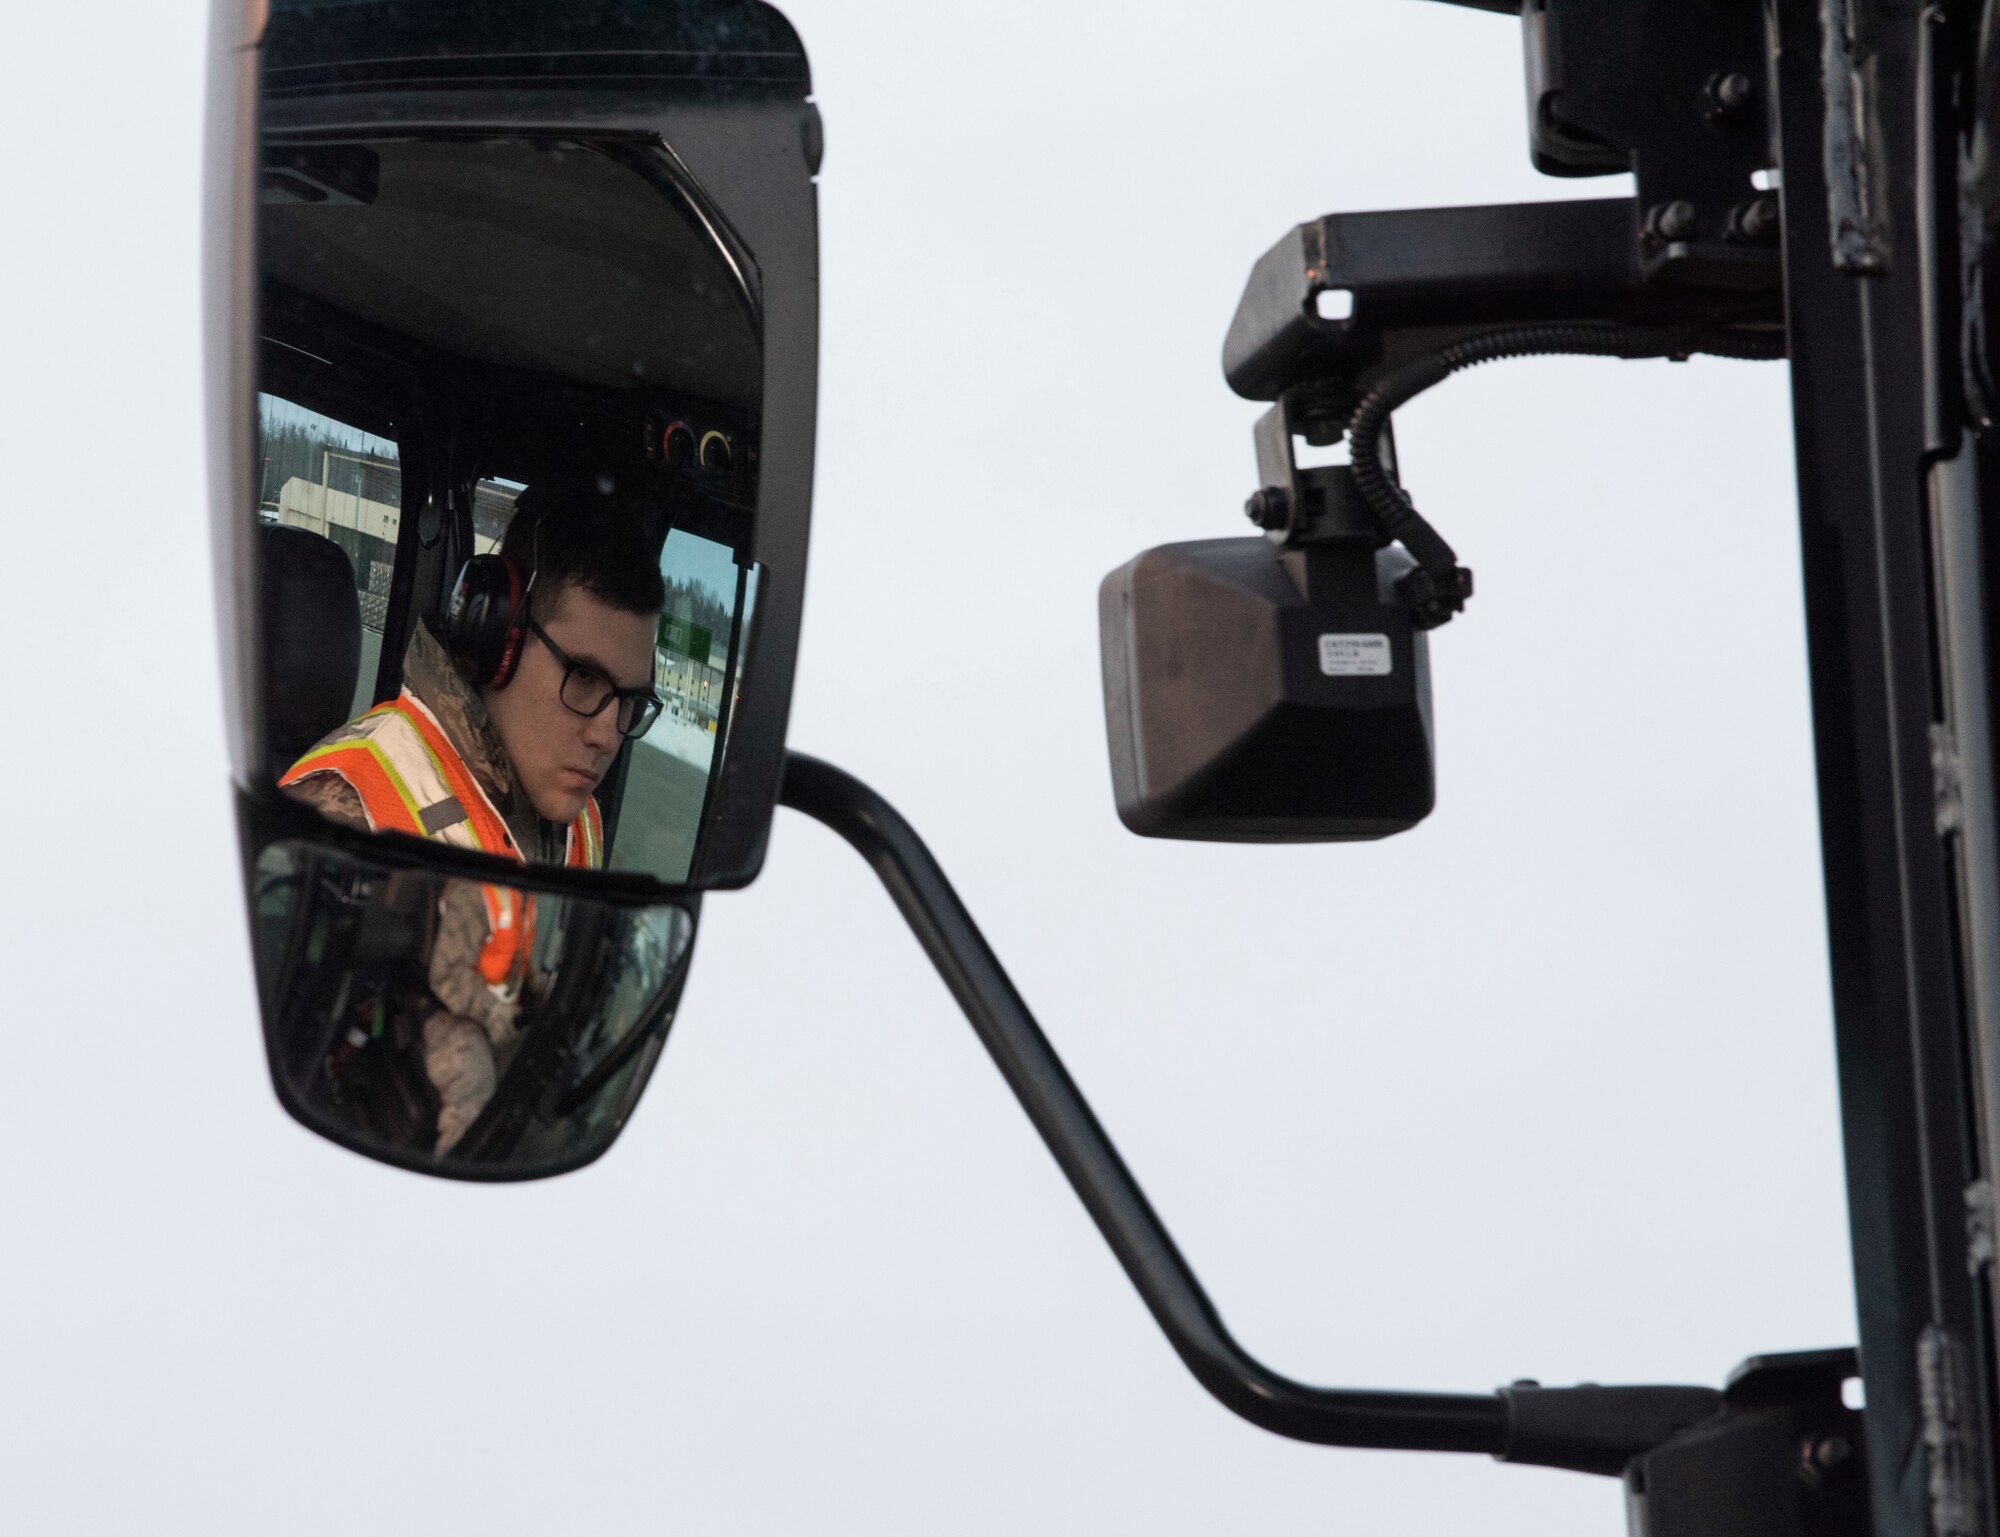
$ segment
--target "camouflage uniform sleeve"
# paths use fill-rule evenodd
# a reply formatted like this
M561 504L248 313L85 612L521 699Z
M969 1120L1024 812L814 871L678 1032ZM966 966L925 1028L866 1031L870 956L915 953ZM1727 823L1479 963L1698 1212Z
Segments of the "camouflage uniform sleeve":
M286 795L309 806L329 820L364 831L371 830L360 794L341 775L331 772L319 772L282 787Z
M478 958L490 935L484 899L477 884L461 880L447 881L439 906L439 921L429 957L428 980L434 995L451 1013L472 1019L484 1028L495 1047L512 1040L520 1003L496 996L478 969Z
M514 1038L520 1002L500 998L489 988L477 964L490 933L484 900L476 883L454 880L446 882L439 904L438 922L428 958L427 979L434 995L450 1013L476 1022L496 1047ZM332 821L366 831L370 827L359 793L337 773L325 772L305 777L285 787L285 793Z

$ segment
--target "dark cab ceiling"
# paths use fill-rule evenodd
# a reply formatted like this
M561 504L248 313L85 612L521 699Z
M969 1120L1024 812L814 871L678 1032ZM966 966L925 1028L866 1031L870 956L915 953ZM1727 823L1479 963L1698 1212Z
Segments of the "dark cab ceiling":
M260 240L264 276L374 326L470 362L530 370L601 388L671 390L751 410L760 402L761 360L750 300L729 258L675 189L659 149L627 144L601 148L573 141L398 139L351 145L268 146Z

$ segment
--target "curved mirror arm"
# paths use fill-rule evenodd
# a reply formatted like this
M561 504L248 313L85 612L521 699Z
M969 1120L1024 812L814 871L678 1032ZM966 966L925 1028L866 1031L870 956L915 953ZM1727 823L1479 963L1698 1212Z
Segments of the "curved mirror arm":
M1233 1339L1183 1256L928 849L901 815L870 787L828 763L791 751L779 802L819 820L848 841L876 872L1173 1347L1197 1379L1228 1408L1265 1429L1301 1441L1353 1447L1486 1453L1508 1461L1617 1475L1629 1461L1722 1410L1724 1395L1706 1387L1652 1386L1541 1388L1524 1383L1496 1394L1462 1395L1325 1388L1301 1384L1266 1368Z

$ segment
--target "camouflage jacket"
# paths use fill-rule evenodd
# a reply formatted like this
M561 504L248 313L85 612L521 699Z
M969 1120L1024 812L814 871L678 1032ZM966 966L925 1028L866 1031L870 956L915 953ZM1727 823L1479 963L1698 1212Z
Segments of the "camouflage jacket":
M512 768L477 691L463 679L426 623L419 624L404 654L403 686L430 710L458 754L507 823L518 847L538 861L563 862L568 829L542 819L515 782ZM496 1047L512 1041L520 1005L519 995L489 987L478 968L478 958L489 936L486 908L477 883L453 879L445 883L427 965L430 988L447 1011L477 1021ZM285 791L331 820L366 831L369 825L359 792L335 773L318 773L294 782Z

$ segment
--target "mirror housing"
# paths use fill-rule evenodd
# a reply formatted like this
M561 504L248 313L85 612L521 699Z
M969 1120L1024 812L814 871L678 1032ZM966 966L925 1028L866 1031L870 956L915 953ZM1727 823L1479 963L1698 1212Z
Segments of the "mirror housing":
M761 868L782 775L808 537L817 373L817 116L804 49L780 12L755 0L436 0L215 0L207 144L205 317L216 584L230 755L270 1067L282 1103L305 1126L368 1157L425 1172L475 1179L540 1178L597 1158L616 1136L657 1059L684 985L701 891L745 885ZM395 703L428 627L469 690L505 688L529 628L538 665L570 687L577 664L544 635L574 603L531 608L549 511L518 520L533 554L507 553L513 507L572 506L592 483L607 518L642 505L668 599L655 632L651 744L624 740L568 825L515 779L465 779L479 725ZM358 795L367 826L347 825L281 792L314 750L392 705L408 719L397 775L430 751L446 783L409 800L408 826L378 818L378 796ZM510 593L508 671L471 669L451 630L476 560ZM457 1099L438 1058L441 1014L478 1026L484 1086ZM760 363L747 370L684 319L704 312L747 325ZM292 406L309 467L270 465L274 394ZM583 652L599 678L637 696L641 682ZM589 260L573 287L537 263ZM457 983L434 974L453 923ZM568 839L509 839L525 818ZM439 758L421 714L464 758ZM706 746L707 778L673 767ZM707 276L673 253L710 252ZM472 808L491 791L486 832Z
M1099 601L1102 668L1114 790L1120 819L1139 835L1230 842L1308 842L1371 839L1406 830L1429 814L1435 799L1427 637L1415 628L1394 584L1414 564L1400 548L1345 542L1283 549L1260 537L1175 543L1148 551L1104 578Z

